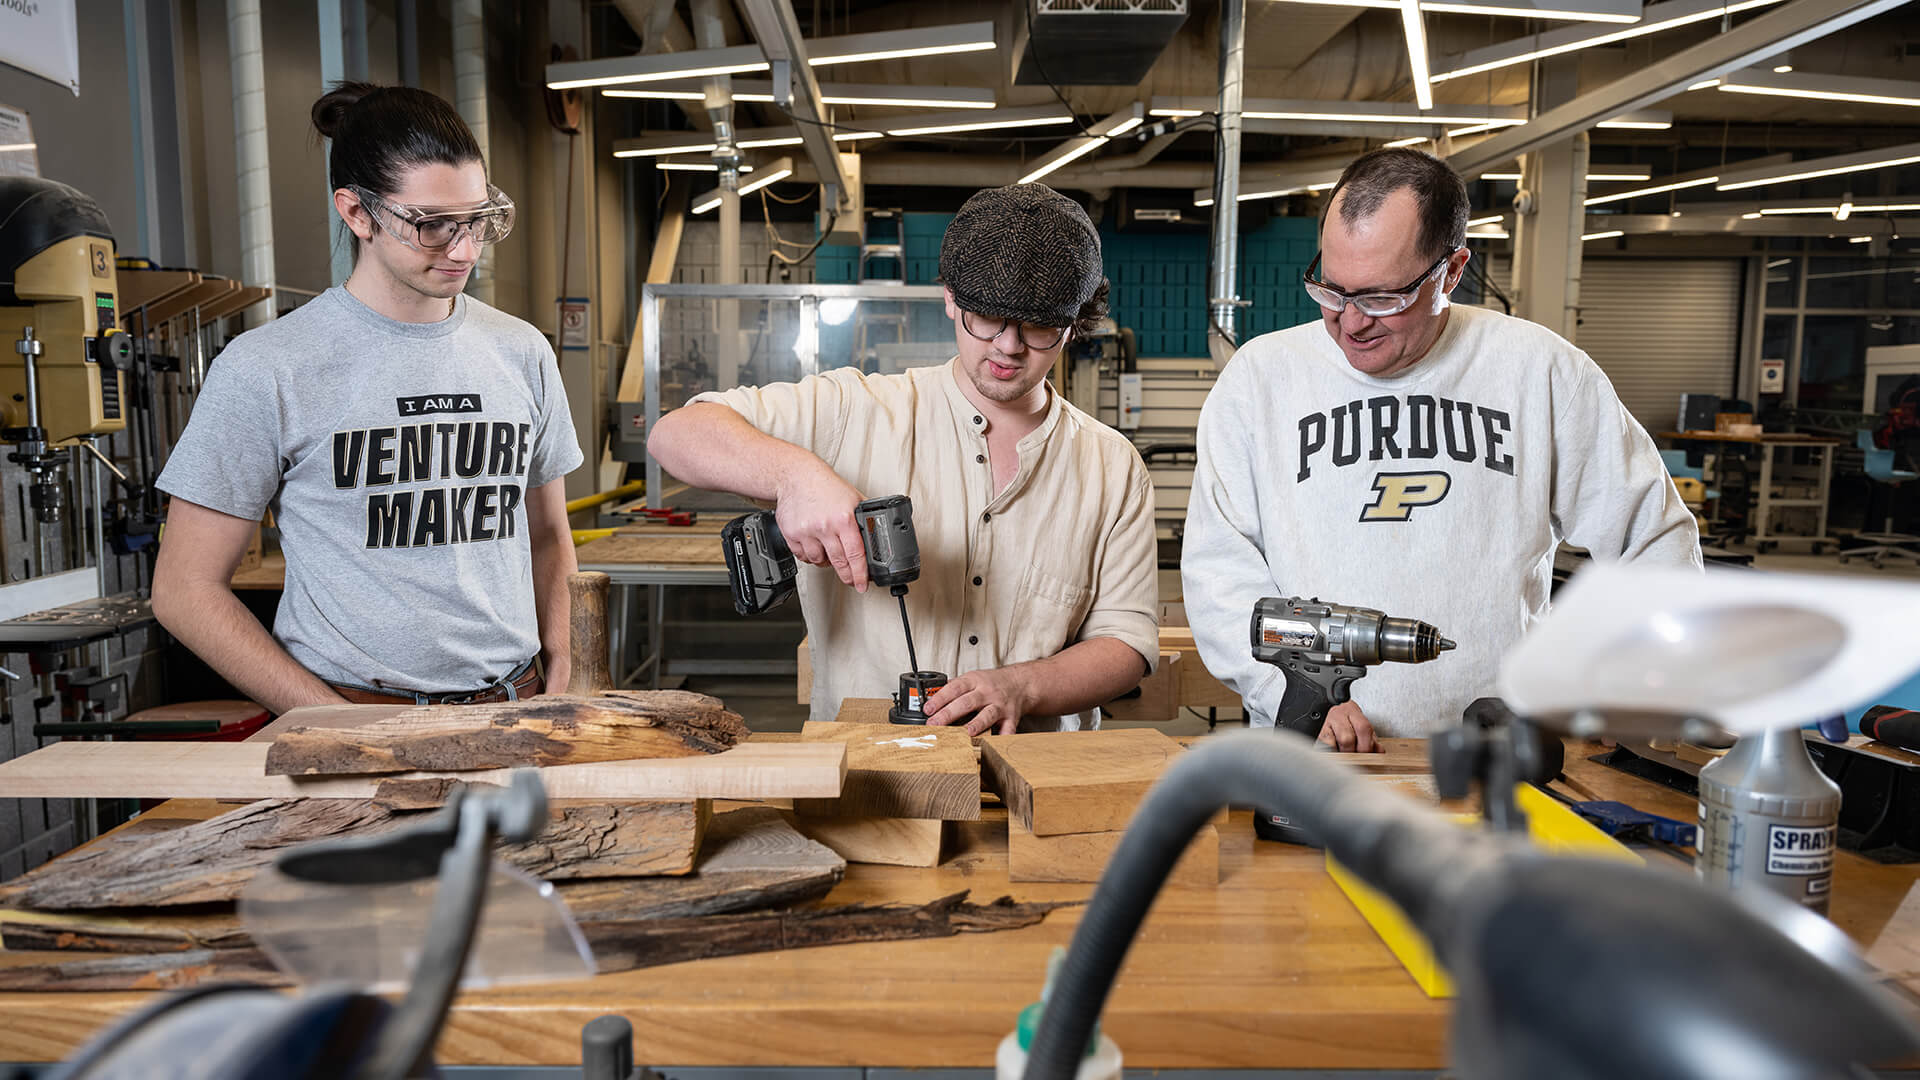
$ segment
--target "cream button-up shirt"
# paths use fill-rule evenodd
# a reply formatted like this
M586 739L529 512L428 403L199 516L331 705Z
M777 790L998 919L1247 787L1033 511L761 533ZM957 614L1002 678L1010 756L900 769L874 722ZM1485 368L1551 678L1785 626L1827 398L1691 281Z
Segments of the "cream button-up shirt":
M906 597L920 669L960 674L1049 657L1080 641L1109 636L1131 646L1150 666L1158 663L1157 560L1151 481L1141 457L1123 436L1051 393L1046 418L1017 444L1019 469L1005 489L995 496L984 419L960 390L955 362L886 376L842 368L792 383L700 394L692 400L724 403L765 434L810 450L868 499L903 493L910 497L923 570ZM841 583L831 569L800 565L797 585L809 634L813 677L811 719L832 721L845 697L890 698L910 665L897 602L885 588L870 587L864 595ZM1098 726L1098 709L1083 715L1024 718L1021 730Z

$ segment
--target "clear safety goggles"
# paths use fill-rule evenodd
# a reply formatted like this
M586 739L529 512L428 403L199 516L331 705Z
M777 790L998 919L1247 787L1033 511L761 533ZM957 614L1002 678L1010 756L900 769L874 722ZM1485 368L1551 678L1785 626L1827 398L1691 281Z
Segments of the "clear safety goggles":
M463 234L481 245L496 243L506 238L511 232L515 216L514 202L503 192L489 183L486 203L480 207L452 208L426 207L394 203L356 186L349 187L367 208L375 223L405 246L424 252L440 252L456 243ZM384 211L393 221L382 225L380 211Z
M1426 281L1445 266L1455 252L1449 250L1409 285L1394 290L1375 290L1350 294L1316 278L1321 257L1318 252L1303 274L1303 285L1317 305L1338 316L1347 304L1351 304L1367 317L1378 318L1399 314L1413 305Z
M1003 333L1009 325L1017 325L1017 337L1026 348L1038 351L1047 351L1059 345L1066 332L1066 327L1049 327L1026 323L1014 324L1013 320L1005 319L997 320L961 309L961 324L968 334L981 341L993 341Z

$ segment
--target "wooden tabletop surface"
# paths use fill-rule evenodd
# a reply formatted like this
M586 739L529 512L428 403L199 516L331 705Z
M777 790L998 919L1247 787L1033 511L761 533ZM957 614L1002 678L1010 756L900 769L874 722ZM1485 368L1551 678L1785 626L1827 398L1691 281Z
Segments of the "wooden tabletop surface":
M1019 1010L1037 997L1050 950L1069 943L1081 911L1068 907L1025 929L943 939L857 944L704 960L597 977L580 983L493 990L461 996L438 1046L441 1064L577 1064L580 1027L601 1013L618 1012L635 1024L637 1059L653 1065L988 1066ZM1221 829L1220 886L1164 891L1131 951L1103 1018L1132 1068L1438 1068L1445 1063L1446 1002L1427 999L1323 871L1318 852L1254 841L1249 813L1237 811ZM982 821L959 823L942 866L930 869L857 865L822 903L923 902L966 888L981 902L1009 894L1021 900L1084 900L1092 886L1008 883L1005 812L990 808ZM1907 984L1919 977L1920 899L1908 903L1920 868L1878 865L1843 852L1838 859L1832 914L1835 922ZM0 994L0 1062L57 1060L115 1017L143 1003L142 993ZM1597 745L1569 743L1568 765L1573 797L1621 799L1662 814L1691 821L1696 807L1686 796L1586 761ZM174 816L202 816L218 808L168 804ZM0 964L45 961L46 954L0 954ZM1679 862L1650 852L1649 863L1688 874Z

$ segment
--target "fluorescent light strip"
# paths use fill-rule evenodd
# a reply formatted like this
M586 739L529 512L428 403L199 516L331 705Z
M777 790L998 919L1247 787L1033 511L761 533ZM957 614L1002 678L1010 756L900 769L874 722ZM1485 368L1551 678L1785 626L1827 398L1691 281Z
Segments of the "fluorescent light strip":
M1488 4L1454 3L1447 0L1422 0L1418 7L1425 12L1479 15L1506 16L1537 19L1611 23L1634 23L1640 21L1641 15L1546 8L1533 8ZM1288 2L1324 6L1341 6L1389 9L1399 6L1399 0L1288 0Z
M1769 174L1748 179L1738 179L1739 173L1727 182L1719 183L1715 189L1723 191L1744 189L1899 166L1920 163L1920 144L1904 144L1884 151L1871 151L1825 159L1814 159L1785 168L1796 168L1800 165L1810 165L1819 167L1775 174L1768 170ZM1836 162L1841 164L1819 166L1821 161ZM1874 157L1883 152L1892 155L1887 157Z
M754 149L796 145L802 144L804 140L798 136L784 137L760 138L737 141L736 146L741 149Z
M1625 235L1624 230L1609 230L1587 234L1583 234L1582 241L1591 241L1617 237Z
M1584 205L1591 206L1626 200L1651 195L1714 184L1718 181L1718 177L1709 177L1675 182L1585 199Z
M1471 219L1468 223L1468 228L1472 228L1487 225L1503 222L1505 219L1505 214L1498 214L1475 219Z
M809 56L809 66L818 66L937 55L953 54L994 50L997 46L993 40L950 45L882 50L831 55Z
M1853 244L1866 243L1870 243L1874 237L1868 236L1855 236L1849 238L1848 242Z
M1781 2L1783 0L1745 0L1732 4L1687 2L1680 0L1671 4L1653 4L1644 9L1642 21L1621 30L1576 36L1553 44L1493 58L1450 71L1434 74L1431 81L1438 83L1549 57L1635 38ZM1550 34L1508 43L1515 46L1525 41L1560 36Z
M613 151L614 158L651 157L684 154L711 152L717 149L717 145L712 143L704 144L681 144L620 150Z
M1792 65L1779 65L1772 68L1773 73L1778 74L1792 73L1795 69Z
M655 167L660 170L681 171L718 172L718 165L710 163L669 161L658 161ZM741 164L738 171L744 173L753 172L753 166L746 164Z
M1585 178L1589 182L1644 182L1650 179L1650 173L1641 172L1639 173L1588 173ZM1488 180L1517 182L1523 177L1517 172L1501 172L1499 173L1481 173L1479 180Z
M1385 148L1405 148L1415 146L1421 143L1431 141L1430 137L1424 136L1418 136L1394 141L1383 144Z
M1031 183L1092 152L1108 141L1105 137L1085 138L1080 145L1072 147L1058 157L1020 178L1019 184Z
M770 64L763 60L756 62L678 69L635 75L615 75L551 82L547 84L549 89L568 89L634 83L684 80L692 78L763 72L770 71Z
M37 148L37 143L31 143L8 144L0 145L0 152L15 152L33 150Z
M1819 100L1915 107L1920 107L1920 98L1907 98L1868 94L1831 91L1818 92L1778 87L1767 87L1751 85L1736 85L1723 82L1717 88L1722 92Z
M743 197L793 174L791 159L783 158L771 168L758 176L753 181L739 186L737 194ZM723 200L722 193L717 189L691 208L690 213L700 214L719 206Z
M1851 215L1854 208L1852 201L1848 200L1842 202L1836 209L1834 215L1836 221L1846 221Z
M1432 109L1434 105L1430 80L1430 72L1427 40L1419 0L1400 0L1400 10L1417 107L1423 111Z
M694 78L770 71L770 65L756 46L733 46L700 50L679 54L607 58L547 65L548 76L561 75L545 84L552 89L688 80ZM912 57L973 52L996 49L994 25L990 20L969 23L818 38L804 42L810 67Z
M1689 92L1713 88L1721 85L1722 80L1718 78L1712 78L1691 85L1686 88Z
M991 109L997 107L995 102L951 99L823 94L822 103L834 105L862 105L895 107L969 109ZM680 89L654 90L607 89L602 91L603 96L614 98L696 101L704 101L704 94L698 91ZM771 93L745 92L736 91L730 95L735 102L770 103L776 99Z
M979 122L947 124L928 127L886 127L884 133L893 136L925 135L965 131L1028 127L1072 122L1074 117L1062 115L1009 121L983 119Z
M1763 216L1793 216L1797 215L1816 216L1832 215L1838 220L1846 220L1840 216L1841 206L1807 206L1803 207L1774 207L1762 208L1756 212ZM1874 204L1852 203L1849 215L1913 212L1920 212L1920 202L1908 203Z
M1510 237L1510 232L1503 230L1497 230L1474 232L1470 231L1465 234L1467 239L1505 239Z

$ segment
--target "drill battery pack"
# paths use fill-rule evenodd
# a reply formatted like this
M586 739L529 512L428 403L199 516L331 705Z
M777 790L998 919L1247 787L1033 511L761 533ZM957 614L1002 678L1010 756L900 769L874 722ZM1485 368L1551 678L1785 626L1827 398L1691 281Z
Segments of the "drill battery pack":
M795 592L796 562L770 511L759 511L734 518L723 526L720 534L736 613L743 615L760 614L780 605Z

